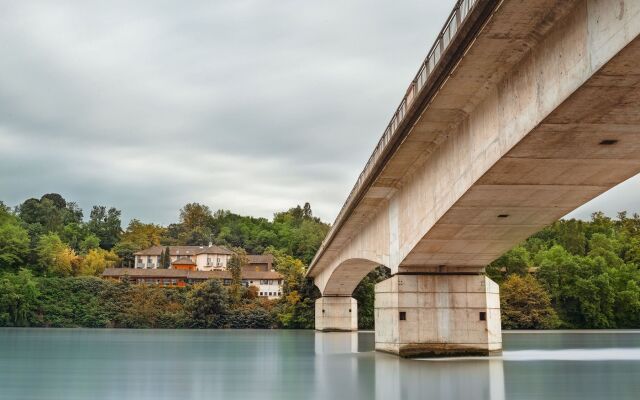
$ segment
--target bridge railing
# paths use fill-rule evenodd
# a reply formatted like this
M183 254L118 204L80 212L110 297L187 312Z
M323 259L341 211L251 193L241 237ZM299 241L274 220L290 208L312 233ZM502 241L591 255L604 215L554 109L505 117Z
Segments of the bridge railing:
M339 213L331 230L317 253L316 258L321 254L325 246L332 238L333 232L346 213L348 206L360 190L369 176L373 167L396 132L407 111L416 99L419 92L423 89L431 74L435 69L448 46L461 25L473 7L479 0L458 0L437 38L417 72L399 106L393 115L382 136L348 196ZM311 265L316 262L315 257Z

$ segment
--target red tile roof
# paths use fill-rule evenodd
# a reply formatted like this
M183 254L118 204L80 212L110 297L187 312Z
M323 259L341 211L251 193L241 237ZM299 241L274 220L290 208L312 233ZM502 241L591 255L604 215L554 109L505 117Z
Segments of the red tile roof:
M231 273L228 271L195 271L171 269L150 269L128 268L106 268L101 277L110 278L118 278L126 276L134 278L142 277L147 278L156 278L160 279L165 278L203 279L231 279ZM257 280L280 280L284 278L280 273L273 271L242 271L242 279Z
M234 253L223 246L212 245L210 246L169 246L169 251L171 256L189 255L206 254L218 254L231 255ZM167 246L154 246L135 253L133 254L137 256L160 256Z

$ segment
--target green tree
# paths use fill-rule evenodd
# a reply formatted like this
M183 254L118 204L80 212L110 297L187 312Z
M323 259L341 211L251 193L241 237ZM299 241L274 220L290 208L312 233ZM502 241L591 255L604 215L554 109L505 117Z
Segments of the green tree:
M487 272L490 277L497 282L501 281L503 275L508 276L512 274L517 274L523 276L527 274L531 264L530 254L526 248L522 246L516 246L490 264L487 268Z
M0 210L0 271L14 271L25 264L29 253L30 240L27 232L20 224L16 217L10 214L2 207Z
M231 273L232 281L229 291L230 299L233 304L239 304L242 294L242 270L248 263L248 259L246 251L241 248L235 248L231 257L227 265L227 270Z
M100 243L100 239L96 236L93 234L88 234L80 243L80 250L84 255L92 250L99 248Z
M161 263L162 267L163 268L168 269L171 267L171 263L170 248L168 245L164 250L163 255L164 256Z
M120 241L113 247L112 251L117 255L120 260L120 265L123 267L133 268L135 264L135 257L134 253L143 249L136 244L131 242L125 241Z
M65 225L71 223L81 223L82 219L82 210L78 207L76 203L68 202L61 196L55 193L51 193L43 195L40 200L33 198L27 200L17 207L18 216L27 224L36 224L41 225L44 232L54 232L61 234Z
M0 326L29 326L35 321L38 302L39 292L31 272L25 269L21 269L17 274L0 274Z
M74 222L70 222L63 227L62 231L59 235L62 241L67 244L76 251L80 252L84 252L82 248L82 243L86 240L88 236L92 235L88 230L85 224L81 223Z
M113 207L108 209L104 206L94 206L90 214L90 219L87 225L90 232L100 239L100 247L104 249L109 250L113 248L119 240L121 233L121 211Z
M374 311L375 285L380 282L389 278L390 278L390 270L384 266L379 266L372 271L363 278L354 291L352 297L358 301L358 329L373 329L375 325L374 322Z
M190 326L193 328L222 328L226 322L229 311L228 307L229 301L227 293L218 280L213 279L194 285L189 292L186 299L185 308L190 318Z

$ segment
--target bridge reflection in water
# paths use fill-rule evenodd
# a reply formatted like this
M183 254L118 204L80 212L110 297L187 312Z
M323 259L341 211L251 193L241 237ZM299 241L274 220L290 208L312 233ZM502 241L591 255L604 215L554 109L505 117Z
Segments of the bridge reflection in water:
M374 351L374 335L370 332L345 332L323 333L317 332L315 336L315 362L316 384L324 389L325 395L332 394L335 399L352 399L363 398L364 393L377 400L402 399L481 399L500 400L505 399L505 383L502 357L434 359L406 359ZM375 384L370 386L371 378L375 378Z

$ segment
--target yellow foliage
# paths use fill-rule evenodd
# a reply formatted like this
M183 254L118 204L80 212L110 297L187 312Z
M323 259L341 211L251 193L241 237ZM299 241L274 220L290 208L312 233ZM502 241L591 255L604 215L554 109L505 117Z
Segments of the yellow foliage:
M106 268L113 267L119 259L112 251L108 251L98 248L96 249L91 249L82 259L80 263L80 275L92 275L96 276L101 274Z

